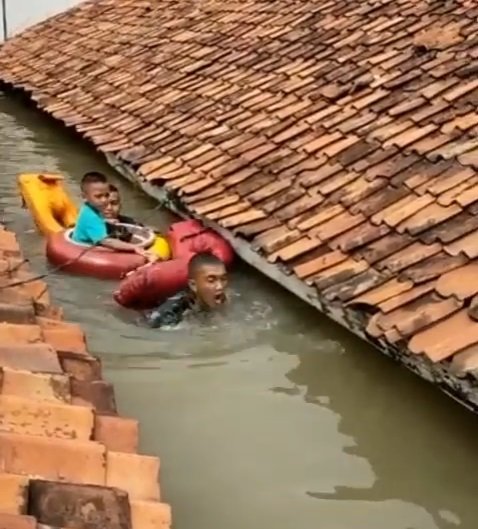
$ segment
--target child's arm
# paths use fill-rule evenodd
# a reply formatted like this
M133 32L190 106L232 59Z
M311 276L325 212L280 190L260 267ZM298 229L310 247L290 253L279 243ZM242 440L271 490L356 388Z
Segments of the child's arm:
M108 234L107 223L103 218L91 217L92 216L82 219L82 229L93 245L99 245L113 250L127 252L141 253L136 246L130 243L119 240L112 237Z
M142 250L136 246L136 245L110 237L106 237L99 242L99 245L116 251L133 252L138 253L138 250Z

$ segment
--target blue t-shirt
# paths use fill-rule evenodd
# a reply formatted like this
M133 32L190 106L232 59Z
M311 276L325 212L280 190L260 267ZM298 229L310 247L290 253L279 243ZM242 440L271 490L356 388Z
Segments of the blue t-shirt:
M107 225L103 216L94 208L89 203L84 203L80 210L76 225L71 237L73 241L85 244L97 244L107 237Z

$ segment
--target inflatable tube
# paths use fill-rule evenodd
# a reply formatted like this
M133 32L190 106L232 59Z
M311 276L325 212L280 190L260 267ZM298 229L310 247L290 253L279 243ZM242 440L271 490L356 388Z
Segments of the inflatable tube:
M19 174L18 181L18 185L23 202L30 212L35 223L41 233L47 235L57 233L71 227L75 224L77 216L77 211L76 207L67 194L63 186L64 179L61 175L47 174L29 174Z
M155 307L160 303L187 286L188 276L188 265L191 255L180 258L162 262L158 262L140 269L124 279L113 296L116 302L122 306L137 310L143 310Z
M61 232L75 225L78 213L75 205L64 188L64 177L60 175L48 174L26 173L18 175L18 184L21 196L24 204L30 212L35 223L41 233L46 236ZM168 241L165 237L157 235L149 250L163 260L170 259L171 253Z
M73 242L70 237L72 230L66 230L66 231L55 233L49 236L47 240L46 251L47 258L50 263L56 266L61 266L63 270L74 274L90 276L96 277L102 279L121 279L127 273L146 263L144 258L134 253L120 252L101 247L94 247ZM143 242L142 245L148 243Z
M230 266L234 258L234 252L230 244L219 235L211 230L206 228L199 222L195 220L186 220L172 225L167 234L171 249L173 258L179 258L205 252L213 254L223 262L226 266Z
M156 255L163 261L171 259L171 250L168 241L164 236L156 235L155 239L152 245L148 250Z
M228 266L232 264L234 253L230 245L221 237L212 231L204 228L197 220L188 220L173 224L168 231L168 237L173 255L173 260L161 263L157 263L138 270L122 281L114 295L115 301L125 307L140 310L152 308L188 285L188 264L191 258L198 253L211 253L223 261Z

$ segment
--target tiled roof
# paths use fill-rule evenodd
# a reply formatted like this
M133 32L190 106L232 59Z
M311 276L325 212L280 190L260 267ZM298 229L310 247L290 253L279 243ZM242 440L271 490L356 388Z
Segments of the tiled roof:
M138 455L138 421L117 415L113 387L102 379L100 360L89 354L84 334L80 326L63 321L61 309L51 305L46 285L29 270L14 235L0 226L0 528L31 529L51 527L88 527L92 529L166 529L170 527L171 517L169 505L160 502L158 479L159 461L157 457Z
M478 292L478 66L478 5L475 0L294 0L266 1L94 0L37 26L6 43L0 52L0 79L31 93L38 106L77 130L105 153L112 154L136 170L141 177L176 193L187 210L234 233L270 262L316 288L322 303L356 308L371 316L365 324L369 335L386 344L406 344L411 353L425 355L433 361L451 360L466 371L478 366L478 327L467 307Z

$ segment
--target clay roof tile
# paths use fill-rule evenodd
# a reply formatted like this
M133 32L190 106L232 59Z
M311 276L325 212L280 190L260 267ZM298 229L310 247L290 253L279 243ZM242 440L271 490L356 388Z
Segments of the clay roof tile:
M150 2L95 0L10 39L0 49L0 79L28 92L39 107L72 127L152 185L160 185L189 212L205 218L251 243L252 249L316 287L322 302L368 304L386 315L396 310L394 324L383 330L376 319L369 324L383 339L405 347L410 336L410 349L440 360L457 351L446 335L452 328L465 331L461 350L476 338L470 318L446 314L456 303L476 294L473 286L478 243L478 143L478 83L473 63L476 58L476 9L468 2L394 2L324 1L312 5L282 1L278 10L254 1L220 5L211 10L205 5L195 6L194 17L184 2L150 8ZM407 314L404 305L420 308L420 302L427 317ZM17 251L0 238L8 253Z

